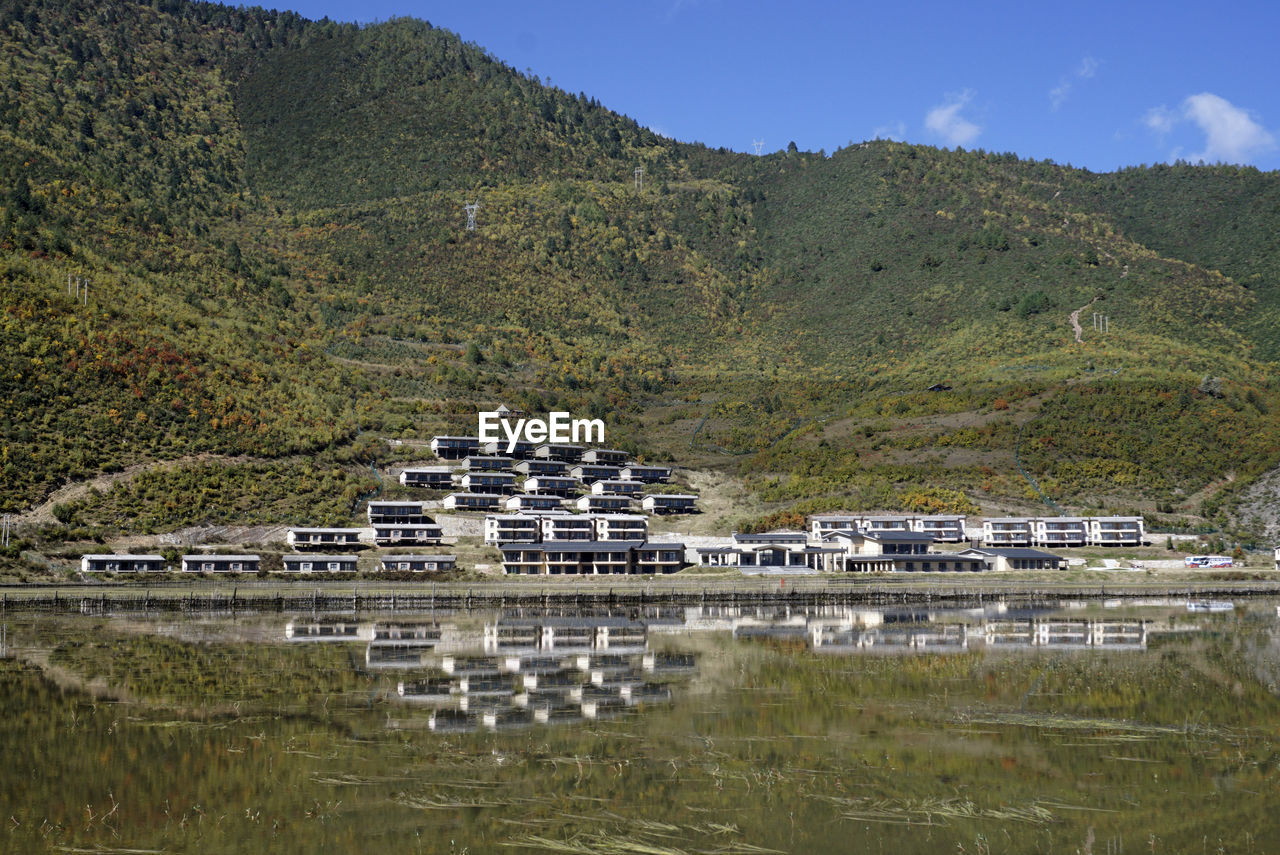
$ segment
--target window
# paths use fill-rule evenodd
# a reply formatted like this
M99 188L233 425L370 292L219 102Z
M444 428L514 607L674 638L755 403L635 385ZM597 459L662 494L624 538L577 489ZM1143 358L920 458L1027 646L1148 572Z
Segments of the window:
M327 568L329 571L334 572L340 571L342 568L340 562L329 562Z
M300 562L298 567L301 572L311 572L313 569L313 562Z

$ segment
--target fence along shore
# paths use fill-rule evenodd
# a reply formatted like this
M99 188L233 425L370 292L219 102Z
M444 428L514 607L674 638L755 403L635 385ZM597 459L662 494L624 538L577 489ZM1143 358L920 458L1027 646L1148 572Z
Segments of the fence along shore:
M1029 585L904 587L897 585L823 585L630 587L541 589L523 588L492 589L451 586L397 590L358 590L263 591L199 592L175 589L143 590L119 588L86 594L81 591L4 592L0 597L0 614L45 613L51 614L176 613L340 613L416 611L462 611L516 608L631 608L651 606L815 606L983 603L997 600L1036 601L1135 599L1190 600L1212 597L1259 597L1280 595L1280 583L1265 581L1226 582L1208 581L1189 585L1122 585L1088 586Z

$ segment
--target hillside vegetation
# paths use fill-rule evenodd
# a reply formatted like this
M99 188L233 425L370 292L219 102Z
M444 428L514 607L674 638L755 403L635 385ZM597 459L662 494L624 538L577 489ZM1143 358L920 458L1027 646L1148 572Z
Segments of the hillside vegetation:
M826 155L792 150L756 157L670 141L583 95L566 93L516 71L451 33L408 18L364 28L200 2L0 2L0 290L0 392L10 417L0 422L4 512L22 512L66 482L133 464L209 452L290 461L289 477L316 484L345 466L348 484L392 453L381 440L473 429L475 409L502 402L528 410L568 409L608 419L611 445L736 472L779 515L839 507L970 511L1048 507L1140 511L1185 525L1225 525L1235 494L1280 461L1280 392L1274 384L1280 297L1280 178L1243 167L1158 166L1100 175L1006 155L872 141ZM251 514L255 468L219 480L216 504L175 507L203 471L195 465L93 506L63 511L71 525L153 501L146 528ZM315 478L297 470L297 454L315 458ZM468 202L479 202L476 230L465 229ZM1093 313L1108 315L1109 332L1093 330ZM1077 342L1069 318L1078 309L1084 332Z

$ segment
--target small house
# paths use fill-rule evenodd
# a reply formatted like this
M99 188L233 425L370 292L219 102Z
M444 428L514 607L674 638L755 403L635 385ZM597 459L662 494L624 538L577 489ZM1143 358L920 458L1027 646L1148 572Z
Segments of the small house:
M408 468L400 473L399 480L402 486L426 488L431 489L449 489L452 485L452 470L448 467L430 467Z
M380 560L381 569L386 572L438 572L451 571L456 568L456 556L443 554L401 555L391 554L382 556Z
M439 435L432 438L430 445L432 452L439 458L445 460L461 460L471 455L479 453L481 446L479 437Z
M594 482L591 487L591 493L598 495L621 495L631 497L639 497L643 492L646 485L642 482L622 479L605 479Z
M562 476L540 475L526 478L524 484L524 490L528 493L552 495L568 498L574 495L582 485L576 478Z
M557 509L562 506L562 500L558 497L553 495L525 494L512 495L502 502L507 511L540 511Z
M348 548L359 549L364 547L360 542L361 528L311 528L295 527L287 530L286 542L295 549L301 549L318 547L327 548Z
M381 547L396 546L433 545L440 543L443 536L442 527L434 522L420 524L400 523L374 524L374 543Z
M502 440L486 442L481 448L484 454L497 456L503 455L520 460L527 459L533 455L535 448L534 443L524 440L516 440L513 447L507 438Z
M166 572L167 566L163 556L150 554L88 554L81 557L81 572L134 573L155 573Z
M572 464L581 460L586 448L582 446L573 444L555 443L546 443L536 447L534 451L534 457L538 459L561 461Z
M358 569L358 557L354 555L314 554L284 554L282 558L283 571L287 573L305 574L316 573L355 573Z
M670 494L659 493L644 495L641 504L644 511L657 514L682 513L695 513L698 496L693 494L670 493Z
M478 493L494 493L503 494L515 492L517 475L510 472L481 471L483 472L468 472L461 477L460 482L461 488L469 492Z
M182 572L191 573L257 573L261 565L260 555L224 555L204 554L202 555L185 555L181 557Z
M646 483L663 483L669 480L672 470L668 467L634 464L635 463L622 467L617 477L629 480L634 480Z
M569 469L569 474L587 484L592 484L599 480L618 479L622 468L617 466L598 464L579 464Z
M367 507L367 517L370 525L398 523L415 524L431 523L431 518L425 513L425 505L421 502L372 500Z
M620 450L592 448L584 452L581 458L582 463L621 466L625 464L628 456L626 452Z
M631 509L631 498L624 496L590 494L579 497L576 502L576 506L579 511L591 513L607 513L627 511Z
M481 511L498 509L506 496L496 493L451 493L442 500L443 508L457 510L477 510Z
M568 463L560 460L528 459L519 462L514 465L514 471L527 476L563 476L567 474L569 467Z
M471 472L495 471L500 472L511 472L516 463L513 457L493 455L470 455L461 461L461 466Z

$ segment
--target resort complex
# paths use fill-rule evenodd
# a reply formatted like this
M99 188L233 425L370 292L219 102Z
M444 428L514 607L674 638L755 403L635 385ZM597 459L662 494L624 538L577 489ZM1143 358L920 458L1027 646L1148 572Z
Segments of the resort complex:
M283 537L288 551L275 558L249 554L188 554L173 566L158 554L85 554L80 561L81 572L124 575L180 571L189 574L283 573L289 575L428 573L495 567L509 576L616 575L659 575L700 567L714 572L919 573L1064 569L1068 560L1056 551L1085 547L1136 547L1149 543L1142 517L993 517L973 519L961 514L814 513L802 529L701 536L691 545L675 534L650 532L654 517L699 513L698 496L685 488L671 467L637 462L620 450L559 443L486 444L474 436L438 435L429 442L440 463L405 467L391 474L406 493L424 491L430 497L418 500L371 498L364 502L365 527L289 527ZM460 566L456 556L440 548L456 540L435 516L443 513L461 522L450 530L475 532L498 561L474 567Z

